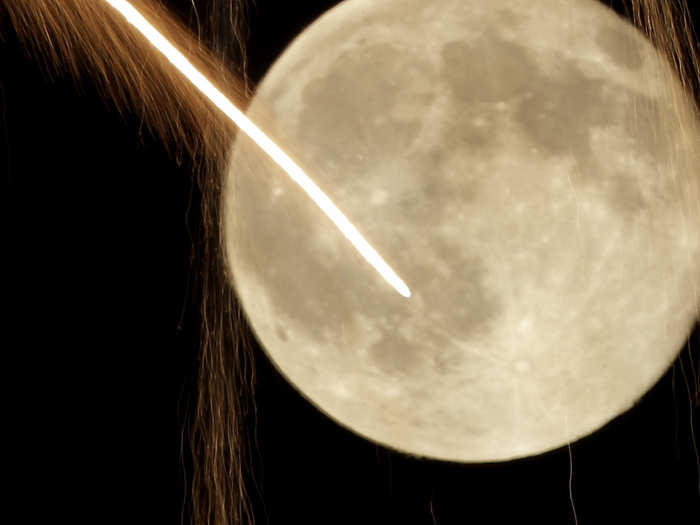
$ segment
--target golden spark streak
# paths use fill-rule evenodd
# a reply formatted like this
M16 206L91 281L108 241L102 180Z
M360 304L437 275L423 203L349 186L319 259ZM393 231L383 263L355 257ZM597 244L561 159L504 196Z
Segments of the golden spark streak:
M410 297L411 293L407 286L322 190L310 178L282 149L248 118L219 90L178 50L126 0L104 0L118 11L199 90L227 116L288 174L309 196L316 204L340 230L365 259L398 293L405 297Z

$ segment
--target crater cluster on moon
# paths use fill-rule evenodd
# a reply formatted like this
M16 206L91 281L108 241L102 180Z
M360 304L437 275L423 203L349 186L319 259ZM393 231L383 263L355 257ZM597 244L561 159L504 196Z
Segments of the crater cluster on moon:
M227 252L235 287L254 331L272 361L296 388L329 417L368 438L411 454L456 461L492 461L537 454L591 433L631 406L657 381L673 360L695 321L700 273L700 182L685 169L699 166L670 117L674 114L665 68L652 47L626 22L593 0L399 1L350 0L331 10L302 33L271 69L257 92L248 114L290 153L397 272L413 292L407 300L382 280L300 188L242 135L235 143L224 197Z

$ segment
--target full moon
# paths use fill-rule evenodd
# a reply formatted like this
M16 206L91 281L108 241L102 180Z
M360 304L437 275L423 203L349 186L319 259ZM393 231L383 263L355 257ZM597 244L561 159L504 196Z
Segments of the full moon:
M700 141L689 99L683 99L666 62L633 26L594 0L385 0L348 0L328 12L297 37L264 77L247 114L296 160L410 288L410 298L400 295L371 267L306 193L244 135L237 137L223 194L225 243L232 282L260 344L280 372L310 402L337 423L370 440L413 455L462 462L498 461L542 453L590 434L631 407L662 377L687 339L698 317L700 274L700 164L694 148ZM678 110L688 121L678 126Z

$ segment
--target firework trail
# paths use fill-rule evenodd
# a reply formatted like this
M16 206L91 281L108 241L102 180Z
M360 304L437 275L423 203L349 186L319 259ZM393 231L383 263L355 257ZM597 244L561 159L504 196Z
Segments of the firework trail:
M193 453L187 512L192 523L220 525L253 521L243 476L249 469L242 421L252 395L251 351L236 298L231 288L222 250L220 223L220 190L236 128L232 122L191 84L130 25L120 13L102 0L0 0L0 40L17 40L30 58L40 64L50 77L72 77L77 87L94 86L105 101L122 115L137 115L153 136L162 143L173 157L189 156L195 169L193 176L201 194L201 239L193 256L193 272L202 325L199 355L198 388L182 444ZM242 3L229 0L212 0L211 21L203 28L204 34L217 24L225 38L213 38L212 52L205 49L201 41L156 1L133 0L132 4L215 85L239 107L244 108L251 94L244 73L245 61L242 49L245 17Z

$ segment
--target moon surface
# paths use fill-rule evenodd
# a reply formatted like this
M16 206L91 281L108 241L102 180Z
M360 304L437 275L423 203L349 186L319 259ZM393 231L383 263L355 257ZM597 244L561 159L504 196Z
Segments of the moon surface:
M233 282L254 332L277 369L315 406L338 423L375 442L413 455L463 462L498 461L542 453L592 433L636 403L664 374L685 342L698 316L700 273L700 198L695 127L677 125L673 103L690 113L690 102L676 99L668 67L641 34L611 10L591 0L437 0L349 0L326 13L299 36L272 67L259 88L247 114L288 151L413 291L410 299L401 296L383 280L300 188L241 133L234 146L224 191L226 252Z

